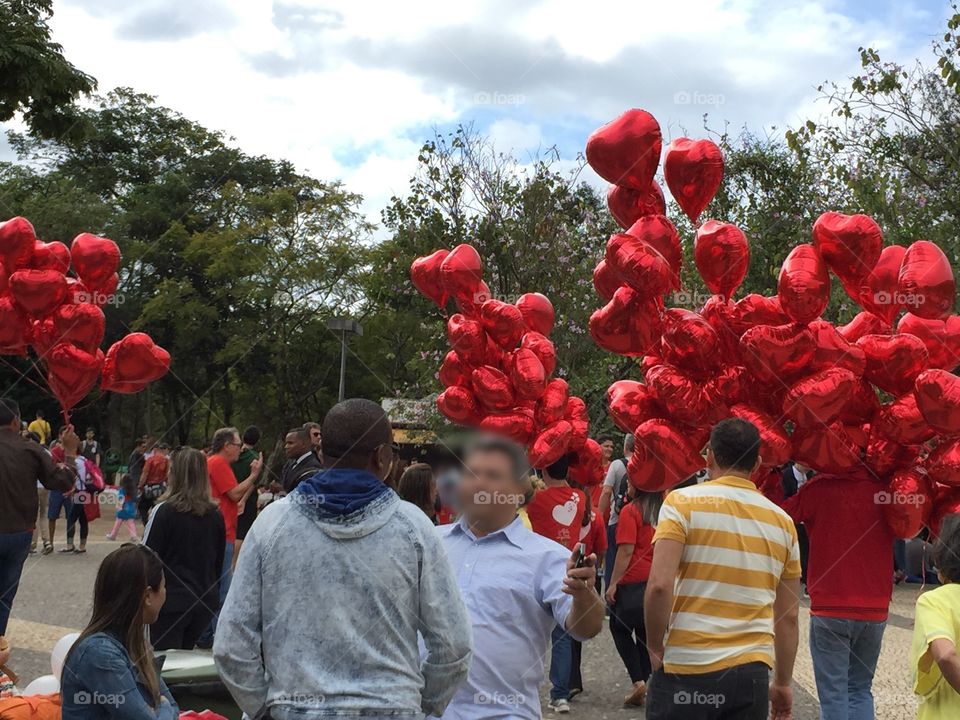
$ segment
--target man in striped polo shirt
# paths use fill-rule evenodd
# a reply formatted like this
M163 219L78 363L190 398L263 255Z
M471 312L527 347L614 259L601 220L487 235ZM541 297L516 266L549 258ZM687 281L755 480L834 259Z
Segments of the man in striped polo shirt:
M707 461L710 481L668 493L659 517L652 566L645 596L647 640L654 670L647 696L647 719L684 718L766 720L769 709L771 718L790 718L792 706L791 678L797 649L800 564L796 530L789 516L759 492L749 477L761 466L759 433L751 423L733 417L716 424L711 433Z

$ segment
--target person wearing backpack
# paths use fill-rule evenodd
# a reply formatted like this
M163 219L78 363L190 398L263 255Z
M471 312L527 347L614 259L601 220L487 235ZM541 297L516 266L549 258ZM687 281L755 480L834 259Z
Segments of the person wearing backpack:
M609 589L617 551L616 537L617 525L620 511L629 500L627 494L630 485L627 473L627 465L634 451L634 438L633 434L627 434L624 439L624 458L615 460L610 463L603 485L598 509L601 516L605 516L609 510L609 518L607 522L607 547L604 559L604 589Z
M96 497L105 487L103 475L99 467L79 454L75 459L76 474L73 488L65 494L70 503L63 503L67 519L66 546L58 551L62 553L86 554L86 544L89 531L89 521L100 516ZM66 462L63 446L59 445L51 450L52 459L58 463ZM75 546L74 539L78 523L80 528L80 547ZM51 528L51 542L54 537L53 528Z

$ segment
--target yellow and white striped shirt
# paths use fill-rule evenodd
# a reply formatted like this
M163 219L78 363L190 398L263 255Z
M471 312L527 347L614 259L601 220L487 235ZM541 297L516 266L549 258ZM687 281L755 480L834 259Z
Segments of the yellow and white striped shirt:
M665 641L664 670L669 673L692 674L711 672L742 664L759 661L773 667L773 604L780 580L800 578L799 551L795 526L787 514L761 494L749 480L733 476L724 476L702 484L673 491L667 495L661 510L654 540L671 539L684 544L675 591L674 603Z

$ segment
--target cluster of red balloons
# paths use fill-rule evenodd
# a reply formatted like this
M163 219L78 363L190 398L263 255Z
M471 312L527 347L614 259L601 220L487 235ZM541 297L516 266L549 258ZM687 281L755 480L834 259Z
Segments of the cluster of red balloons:
M913 537L926 524L936 532L945 513L960 511L960 378L948 372L960 364L960 316L954 315L955 281L948 259L936 244L918 240L908 248L884 245L881 230L869 216L824 212L812 227L812 242L796 246L782 263L776 296L749 295L732 300L749 267L749 245L743 232L733 224L699 218L722 182L723 158L719 148L708 140L675 139L666 150L662 171L672 196L697 228L693 255L698 270L713 296L698 310L665 307L665 294L678 288L682 255L679 233L665 216L664 197L654 178L661 152L660 126L649 112L633 109L595 131L587 141L586 158L595 171L611 183L607 206L625 232L612 235L594 275L595 288L606 304L591 316L590 333L600 348L639 359L644 381L620 380L608 388L609 413L620 428L634 434L636 449L628 468L633 485L651 491L668 489L704 466L701 452L711 425L730 415L750 420L761 432L763 465L772 468L792 459L820 471L842 473L864 469L890 485L882 495L889 523L901 537ZM862 312L840 328L820 318L830 299L831 271Z
M570 395L567 381L553 376L557 363L555 347L549 337L556 317L550 299L539 293L524 293L514 304L494 299L482 277L482 262L475 248L464 243L449 251L442 249L412 262L411 277L414 286L443 310L452 298L458 311L447 319L447 335L451 348L440 367L439 378L446 389L436 398L439 411L453 422L499 434L527 446L531 466L542 469L571 453L570 477L585 485L595 485L603 481L601 447L589 435L589 415L583 399Z
M117 289L120 252L114 241L87 233L78 234L69 247L59 242L44 242L37 239L32 224L22 216L0 222L0 355L27 355L30 347L44 367L49 388L61 405L65 416L99 381L103 390L125 393L137 392L169 371L170 355L143 333L132 333L113 344L105 355L100 348L105 333L105 317L101 308L112 300Z

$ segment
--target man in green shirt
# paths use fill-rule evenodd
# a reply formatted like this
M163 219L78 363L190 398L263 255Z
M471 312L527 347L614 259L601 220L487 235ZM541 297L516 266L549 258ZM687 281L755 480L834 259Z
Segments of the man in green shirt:
M250 474L252 461L259 456L256 447L261 438L261 432L257 426L249 426L244 431L241 438L243 443L239 457L231 466L238 483L246 479ZM255 483L241 500L238 506L238 517L233 562L235 566L243 540L257 516L257 483Z

